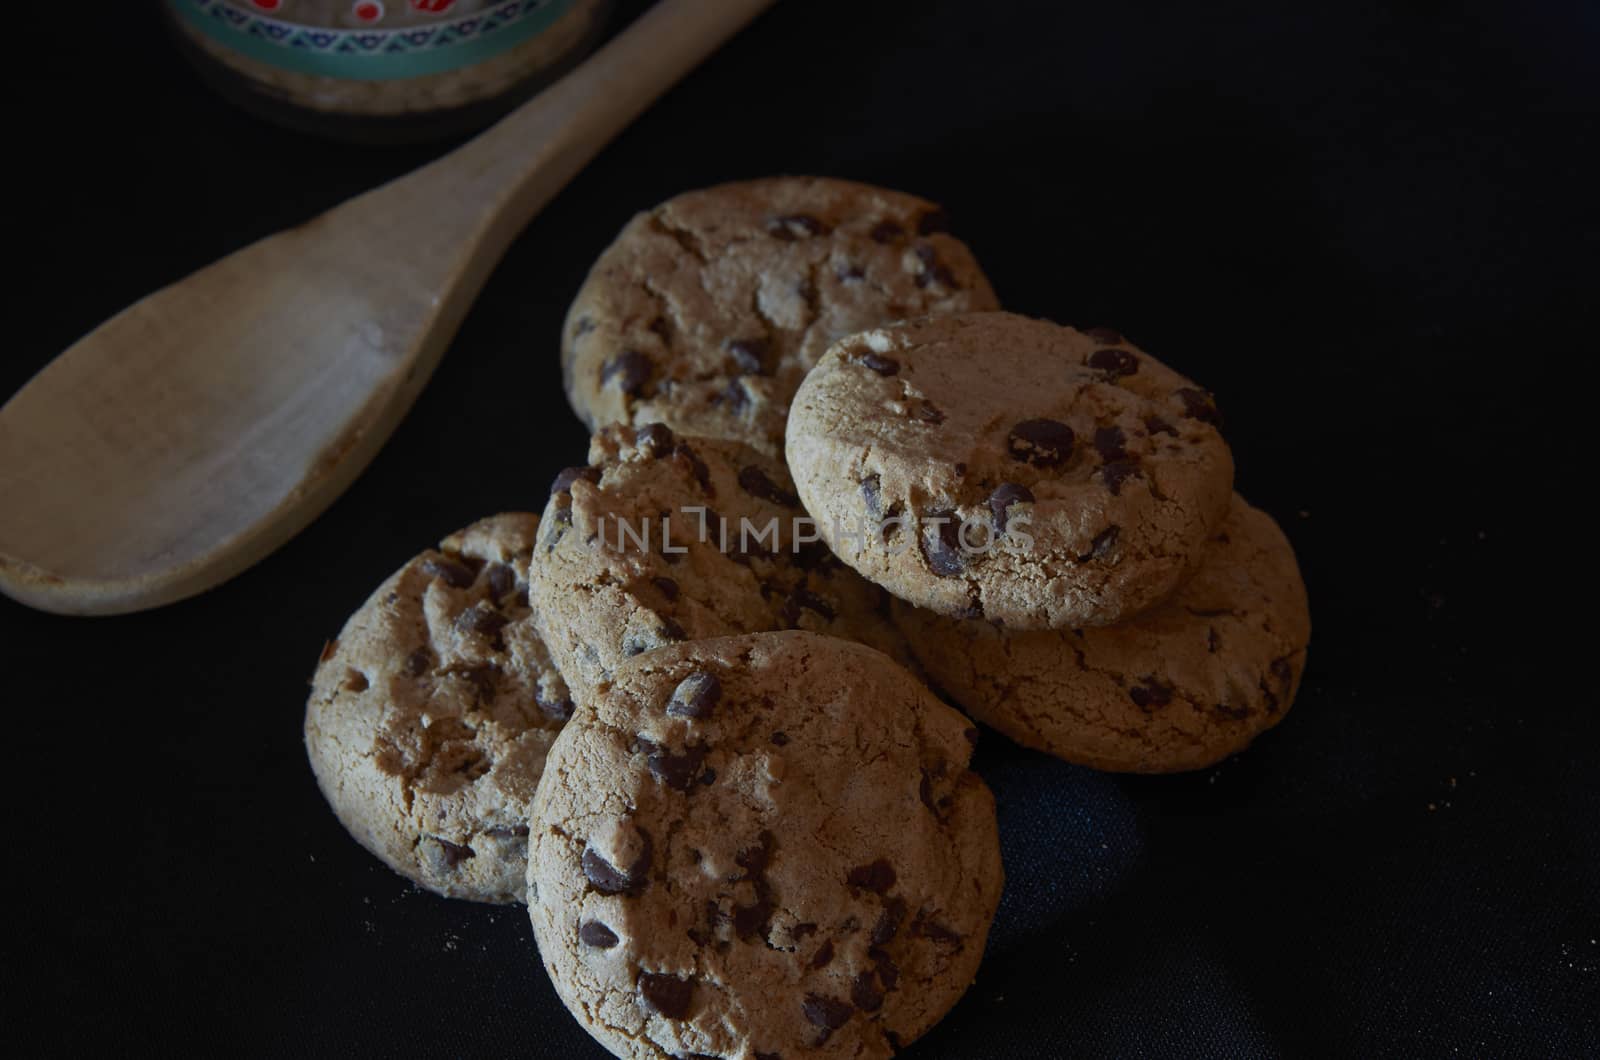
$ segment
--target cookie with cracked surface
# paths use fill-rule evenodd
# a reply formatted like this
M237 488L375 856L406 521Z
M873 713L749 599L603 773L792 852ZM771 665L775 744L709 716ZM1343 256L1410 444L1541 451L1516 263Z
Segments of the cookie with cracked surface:
M554 481L544 517L539 560L532 573L531 591L542 635L558 667L580 694L606 680L627 658L677 642L744 633L799 628L867 643L914 667L901 635L888 616L888 595L856 575L794 521L804 517L784 463L739 442L679 436L661 424L637 428L613 425L592 436L588 466L564 470Z
M715 639L677 646L635 659L580 708L549 755L548 777L535 800L529 864L529 910L545 965L563 1001L596 1039L620 1057L885 1057L931 1028L966 990L980 961L1003 881L993 797L968 767L975 731L903 669L862 646L801 631Z
M734 183L685 193L635 217L598 260L570 309L563 331L562 372L571 405L591 429L610 423L663 423L684 433L740 440L771 453L781 453L786 412L795 388L832 340L906 316L998 308L993 292L967 247L945 231L945 215L936 205L912 195L847 181L809 177L781 177Z
M528 568L537 539L538 516L509 512L480 521L411 560L381 585L322 652L303 724L307 753L321 790L342 823L359 842L396 871L438 894L489 902L522 902L527 852L527 815L548 749L573 706L567 688L534 629L527 593Z
M1014 629L1072 628L1120 622L1161 601L1191 572L1202 546L1227 513L1234 466L1210 395L1120 338L1101 331L1088 333L1003 312L913 320L848 337L833 346L797 393L788 426L787 456L799 493L834 551L862 574L914 605L953 617L988 617Z
M957 621L897 603L896 616L932 678L973 716L1023 744L1096 769L1136 772L1169 772L1201 768L1243 749L1256 735L1278 723L1292 704L1305 664L1310 633L1307 598L1291 546L1271 517L1235 497L1229 517L1209 542L1200 568L1169 602L1120 626L1072 631L1005 632L982 620Z

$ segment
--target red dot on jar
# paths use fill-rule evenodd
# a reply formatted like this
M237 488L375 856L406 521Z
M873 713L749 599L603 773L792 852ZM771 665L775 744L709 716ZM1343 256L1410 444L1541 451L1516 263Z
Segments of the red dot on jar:
M432 13L442 13L448 11L454 4L456 0L410 0L412 8L420 11Z
M378 0L358 0L353 9L353 13L357 19L369 22L377 21L384 16L384 5Z
M269 11L274 11L279 9L282 4L282 0L252 0L253 4L258 8Z

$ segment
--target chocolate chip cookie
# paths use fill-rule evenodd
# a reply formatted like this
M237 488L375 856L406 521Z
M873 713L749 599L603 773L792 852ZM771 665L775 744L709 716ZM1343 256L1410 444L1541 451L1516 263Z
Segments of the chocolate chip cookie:
M529 910L545 967L567 1007L602 1044L621 1057L887 1057L931 1027L962 995L975 974L1000 893L1002 877L993 797L967 766L974 735L966 720L883 656L846 640L783 631L682 644L634 659L577 712L552 750L535 804L529 867Z
M1070 628L1119 622L1155 604L1176 589L1227 512L1234 468L1212 396L1116 335L1084 332L1002 312L919 319L857 334L834 344L795 396L787 434L787 455L800 495L833 551L871 580L914 605L955 617L986 617L1014 629Z
M1098 769L1139 772L1165 772L1202 768L1244 748L1256 735L1278 723L1292 704L1305 664L1310 631L1307 599L1291 546L1272 518L1235 496L1229 518L1207 544L1199 571L1165 604L1120 626L1076 631L1005 632L981 620L957 621L897 603L896 614L931 677L972 715L1023 744Z
M625 659L672 643L742 633L798 628L865 642L914 667L901 636L888 617L888 595L839 562L808 528L784 463L737 442L680 436L659 423L639 428L611 426L592 437L588 466L571 468L556 477L545 513L539 557L531 576L532 595L542 635L557 665L579 693L606 681Z
M597 261L570 310L563 333L562 369L571 405L589 426L661 422L684 433L740 440L771 453L781 453L785 418L792 393L829 344L842 336L907 316L997 308L994 293L966 246L946 231L946 216L936 205L914 196L846 181L810 177L783 177L728 184L683 194L635 217Z
M538 516L511 512L480 521L411 560L379 587L324 651L316 672L304 722L307 751L319 785L338 818L361 844L401 874L439 894L491 902L521 902L527 855L528 811L549 747L573 706L565 685L534 629L527 593L528 568L537 538Z

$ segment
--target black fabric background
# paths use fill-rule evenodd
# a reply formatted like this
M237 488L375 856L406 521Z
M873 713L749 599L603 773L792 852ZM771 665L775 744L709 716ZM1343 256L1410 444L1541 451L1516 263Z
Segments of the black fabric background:
M380 579L421 546L487 512L540 505L548 479L585 449L559 390L556 351L561 316L591 260L634 210L696 185L777 172L832 173L911 189L947 203L1010 308L1081 325L1110 324L1220 394L1243 491L1284 523L1307 575L1316 628L1304 690L1284 725L1220 768L1168 779L1100 776L986 737L978 764L998 796L1009 884L978 984L914 1055L1015 1060L1072 1056L1571 1056L1600 1054L1600 869L1590 591L1593 387L1600 222L1594 203L1600 107L1600 8L1592 3L1122 3L788 2L709 62L604 153L513 247L415 410L355 488L287 548L217 592L153 613L104 621L52 618L0 600L0 693L7 741L6 878L3 1035L30 1054L118 1043L179 1053L600 1056L545 982L524 912L444 901L410 888L348 839L315 790L299 738L306 681L321 646ZM149 290L430 157L429 150L354 148L305 139L240 116L201 88L141 4L98 5L99 34L37 38L37 67L9 67L5 249L10 257L0 395L9 394L70 341Z

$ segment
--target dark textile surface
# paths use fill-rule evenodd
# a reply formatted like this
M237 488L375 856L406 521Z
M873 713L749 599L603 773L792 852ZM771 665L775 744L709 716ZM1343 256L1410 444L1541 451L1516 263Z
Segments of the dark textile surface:
M903 187L946 203L1010 308L1074 324L1109 324L1220 394L1245 496L1280 519L1299 552L1316 624L1305 688L1284 725L1220 768L1168 779L1101 776L985 736L978 765L998 795L1009 884L978 984L913 1054L931 1059L1091 1056L1592 1056L1600 1052L1600 836L1589 606L1594 385L1578 378L1597 346L1600 6L1590 3L1105 4L789 2L708 63L605 152L512 248L417 407L356 487L291 545L222 589L156 613L97 621L45 617L0 599L0 687L9 744L7 877L22 888L6 917L2 1036L32 1051L83 1050L109 1040L181 1053L600 1056L547 985L524 912L445 901L408 887L348 839L314 787L299 737L306 682L324 639L408 555L481 514L540 505L548 480L586 445L558 389L559 322L589 263L632 212L683 189L772 172L822 172ZM105 317L153 288L430 157L430 151L332 145L263 125L218 102L181 63L142 5L102 5L100 31L40 37L30 65L10 65L7 335L0 396Z

